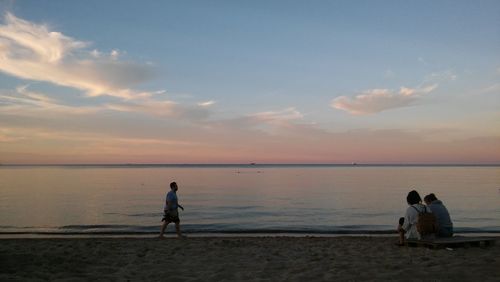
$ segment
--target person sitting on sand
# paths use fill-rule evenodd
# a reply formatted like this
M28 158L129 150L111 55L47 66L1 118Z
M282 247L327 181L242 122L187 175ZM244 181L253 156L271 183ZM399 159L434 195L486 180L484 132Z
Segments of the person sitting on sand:
M424 201L429 208L435 216L437 221L438 227L438 234L437 232L438 237L453 237L453 225L449 213L447 209L442 202L443 201L438 200L434 193L430 194L425 196Z
M397 245L404 246L405 239L421 239L421 237L417 230L416 224L418 219L419 212L425 212L426 206L422 204L422 200L420 196L417 191L413 190L408 193L406 200L409 206L406 211L405 216L399 219L399 222L397 230L399 234L399 244Z
M181 234L180 227L180 221L178 213L178 208L184 209L178 202L178 198L176 193L178 189L176 182L171 182L170 185L171 190L167 194L164 209L164 215L162 220L163 224L162 224L160 233L159 238L164 238L164 233L166 228L170 222L174 222L178 238L182 238L186 236Z

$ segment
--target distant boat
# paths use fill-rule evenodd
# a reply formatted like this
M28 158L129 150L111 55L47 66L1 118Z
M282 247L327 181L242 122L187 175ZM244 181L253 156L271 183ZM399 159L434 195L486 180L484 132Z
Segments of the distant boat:
M355 162L353 162L352 165L357 165L357 163Z
M253 162L251 163L249 164L251 165L255 165L257 164Z

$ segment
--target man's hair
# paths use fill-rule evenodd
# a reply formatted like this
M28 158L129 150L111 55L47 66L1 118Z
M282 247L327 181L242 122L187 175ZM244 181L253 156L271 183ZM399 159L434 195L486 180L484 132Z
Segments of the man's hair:
M432 194L429 194L424 197L424 201L428 202L432 202L437 200L437 198L434 193L430 193Z
M407 203L410 205L416 204L421 202L422 200L420 196L417 191L413 190L409 192L407 196Z
M171 182L170 185L171 190L173 188L177 185L176 182Z

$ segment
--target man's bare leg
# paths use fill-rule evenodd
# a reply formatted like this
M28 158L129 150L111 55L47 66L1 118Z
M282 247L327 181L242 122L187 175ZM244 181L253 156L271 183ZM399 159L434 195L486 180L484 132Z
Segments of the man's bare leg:
M161 227L159 238L164 238L164 234L165 230L169 223L168 221L164 221Z
M177 222L176 221L175 226L178 238L186 238L186 236L181 234L180 228L180 224L181 223Z

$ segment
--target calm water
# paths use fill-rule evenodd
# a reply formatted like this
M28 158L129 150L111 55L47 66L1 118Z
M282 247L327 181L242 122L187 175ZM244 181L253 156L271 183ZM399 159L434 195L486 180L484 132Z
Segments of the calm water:
M387 231L394 230L397 220L406 210L406 194L411 189L419 190L421 196L433 192L445 203L449 210L457 230L463 232L500 232L500 167L448 166L226 166L205 166L0 166L0 232L158 232L165 196L170 181L176 181L179 185L178 197L186 210L180 214L184 230L189 233L200 232L290 232L319 233ZM169 226L168 232L173 232L173 226Z

